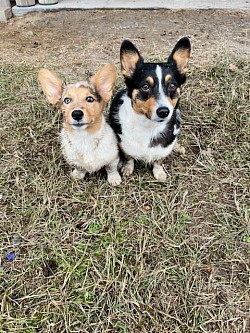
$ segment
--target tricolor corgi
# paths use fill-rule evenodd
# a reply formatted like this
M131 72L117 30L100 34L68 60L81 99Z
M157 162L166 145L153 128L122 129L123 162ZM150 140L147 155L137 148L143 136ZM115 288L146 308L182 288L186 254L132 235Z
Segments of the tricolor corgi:
M54 73L46 69L40 69L38 77L42 88L50 104L58 106L62 110L63 116L63 125L60 133L61 145L63 154L68 163L75 168L72 173L73 177L77 179L83 178L86 173L92 173L99 170L105 166L107 173L108 182L113 186L121 184L121 178L118 170L119 156L117 139L112 129L105 119L103 113L105 107L111 96L116 77L115 66L108 64L103 67L88 81L83 81L73 84L65 85L63 81Z
M181 85L186 81L186 67L190 56L191 46L188 37L183 37L178 41L166 62L162 63L146 63L133 43L127 40L122 43L120 51L120 56L122 73L125 79L126 89L119 92L114 99L111 105L110 112L110 123L116 134L119 142L119 147L125 158L122 170L123 175L128 176L134 171L134 160L140 160L153 165L153 174L156 179L160 181L166 181L166 174L162 166L162 162L171 152L176 145L180 130L181 117L178 106L181 90Z

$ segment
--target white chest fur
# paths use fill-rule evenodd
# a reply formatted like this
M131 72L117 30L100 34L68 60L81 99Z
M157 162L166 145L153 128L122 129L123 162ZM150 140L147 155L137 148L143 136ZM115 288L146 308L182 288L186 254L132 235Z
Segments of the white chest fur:
M122 129L122 134L120 135L121 141L121 145L125 153L129 155L135 159L142 160L148 163L152 163L156 160L162 159L169 155L173 149L176 143L177 138L169 145L167 147L163 147L159 145L151 147L152 138L158 137L164 130L166 126L166 122L159 122L153 121L149 119L143 115L140 115L134 112L131 105L131 100L125 95L123 98L124 103L121 106L119 112L119 121L121 125Z
M82 168L91 173L96 171L100 169L104 166L110 164L118 155L117 141L115 136L110 126L109 126L103 118L103 122L100 130L90 135L86 130L79 128L73 129L73 131L69 132L63 127L60 134L62 151L64 156L69 164L77 167Z

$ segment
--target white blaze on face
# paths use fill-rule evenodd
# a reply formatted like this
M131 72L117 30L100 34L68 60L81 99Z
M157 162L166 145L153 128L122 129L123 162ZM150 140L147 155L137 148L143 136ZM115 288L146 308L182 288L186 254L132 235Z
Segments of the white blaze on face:
M167 117L163 120L169 121L169 120L172 116L174 108L172 104L169 101L166 95L165 95L162 83L163 76L162 72L162 68L158 65L157 64L156 71L156 75L158 79L159 83L159 94L156 105L155 116L155 120L159 120L156 118L159 118L156 113L157 109L161 107L167 107L169 110L170 111L168 117Z

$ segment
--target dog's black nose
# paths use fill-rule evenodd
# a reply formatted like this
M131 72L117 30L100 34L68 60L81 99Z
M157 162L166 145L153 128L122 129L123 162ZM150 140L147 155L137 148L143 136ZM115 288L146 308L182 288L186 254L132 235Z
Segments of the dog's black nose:
M72 118L75 120L80 121L83 117L84 114L82 110L74 110L72 113Z
M166 118L169 114L170 111L169 110L167 107L162 107L158 108L156 112L158 117L162 118Z

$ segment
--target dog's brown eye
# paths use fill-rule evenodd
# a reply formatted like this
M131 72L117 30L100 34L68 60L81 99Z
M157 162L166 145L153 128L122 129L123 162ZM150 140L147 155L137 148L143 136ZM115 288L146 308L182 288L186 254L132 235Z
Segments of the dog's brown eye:
M64 97L64 102L65 104L69 104L70 103L72 99L68 97L66 97L65 99Z
M151 89L150 88L149 84L144 84L141 88L142 91L147 92Z
M177 87L174 83L170 83L169 87L169 91L174 92L176 91Z
M88 103L93 103L94 102L94 98L92 96L88 96L87 95L86 100Z

